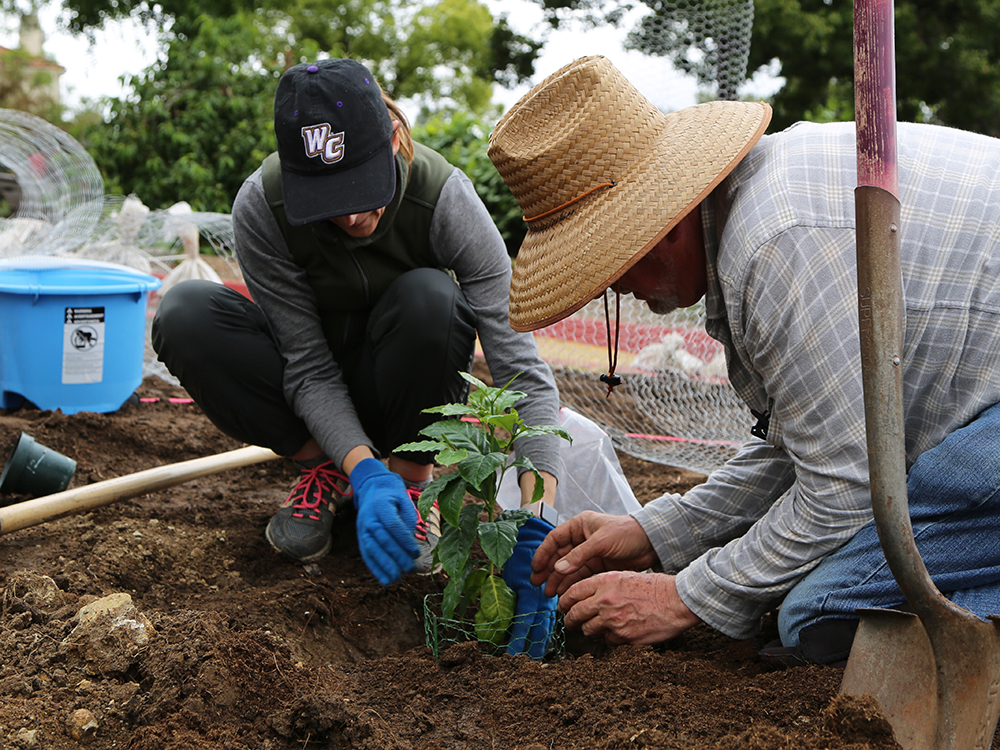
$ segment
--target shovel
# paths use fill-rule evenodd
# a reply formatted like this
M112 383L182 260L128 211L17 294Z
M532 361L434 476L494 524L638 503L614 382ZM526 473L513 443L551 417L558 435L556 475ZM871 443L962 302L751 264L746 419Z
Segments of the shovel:
M984 621L946 599L935 587L916 548L908 509L903 437L902 380L902 290L899 244L900 209L896 168L892 0L859 0L855 4L855 78L858 150L858 185L856 197L860 342L872 501L877 532L889 566L914 614L888 609L864 609L841 683L841 694L873 696L892 727L897 742L906 750L989 749L1000 713L1000 617Z
M277 454L267 448L248 446L236 450L158 467L33 499L0 508L0 535L8 533L73 514L87 511L123 499L174 486L181 483L229 469L241 467L279 458Z

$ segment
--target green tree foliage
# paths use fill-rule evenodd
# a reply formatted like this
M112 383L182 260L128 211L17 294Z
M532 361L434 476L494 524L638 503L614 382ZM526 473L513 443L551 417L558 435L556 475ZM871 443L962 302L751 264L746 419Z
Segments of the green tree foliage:
M345 0L333 6L326 0L298 0L297 4L270 14L276 25L287 29L284 35L288 49L296 51L288 58L289 63L311 60L321 53L336 57L350 57L366 64L394 99L418 98L425 102L447 99L481 114L489 108L494 83L515 84L530 77L541 43L512 32L504 17L495 22L487 7L479 0L439 0L423 3L406 0Z
M494 83L509 86L528 80L543 42L514 32L503 16L495 21L485 4L476 0L233 0L60 0L69 31L89 36L109 20L136 19L146 23L148 28L169 29L168 37L189 42L198 38L204 18L225 19L249 14L282 39L285 65L315 59L320 55L350 57L367 64L394 99L421 96L429 100L444 97L480 113L488 108ZM10 11L27 0L0 0L0 10Z
M101 168L108 193L135 194L151 208L163 208L184 199L197 211L228 212L242 182L276 146L273 131L273 98L280 67L262 63L256 54L270 45L252 16L238 15L228 19L202 18L198 36L191 40L173 39L167 50L167 59L151 66L146 72L126 78L131 92L123 98L111 100L107 123L88 121L73 132Z
M414 139L439 152L452 164L462 169L469 177L503 236L509 255L515 256L526 234L526 230L519 205L487 155L488 137L492 127L482 118L460 111L438 111L412 130Z
M895 7L897 112L900 120L934 122L993 135L1000 135L1000 48L996 43L996 31L1000 24L1000 0L896 0ZM775 116L773 127L781 127L805 116L835 119L853 119L853 4L844 0L757 0L751 50L751 70L779 58L786 84L774 98Z

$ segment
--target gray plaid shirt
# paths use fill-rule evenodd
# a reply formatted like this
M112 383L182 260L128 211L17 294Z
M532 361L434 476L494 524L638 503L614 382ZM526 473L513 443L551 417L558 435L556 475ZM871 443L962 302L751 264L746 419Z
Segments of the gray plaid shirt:
M731 383L750 408L771 413L767 441L753 440L704 484L682 495L667 494L633 514L647 532L665 570L677 571L678 590L685 603L713 628L738 639L756 634L761 616L826 556L847 542L871 517L858 324L855 223L856 153L854 123L800 124L762 140L702 206L708 260L707 331L726 345ZM897 132L901 212L901 261L905 302L904 395L907 465L1000 398L1000 140L940 127L899 123Z

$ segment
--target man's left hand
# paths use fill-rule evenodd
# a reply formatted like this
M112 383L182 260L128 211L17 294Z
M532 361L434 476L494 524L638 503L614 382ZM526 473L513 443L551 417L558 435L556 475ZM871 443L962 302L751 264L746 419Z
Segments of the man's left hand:
M557 598L545 596L543 587L530 584L531 562L537 549L553 527L539 518L531 518L519 529L517 543L511 556L502 568L502 578L516 595L515 615L511 628L511 634L507 649L508 654L528 653L534 659L544 658L555 623L557 603Z
M625 571L612 571L598 574L575 583L559 600L559 609L565 614L564 623L567 627L579 627L586 636L601 639L611 645L632 644L642 645L661 643L673 638L701 621L683 602L677 592L675 577L671 575Z

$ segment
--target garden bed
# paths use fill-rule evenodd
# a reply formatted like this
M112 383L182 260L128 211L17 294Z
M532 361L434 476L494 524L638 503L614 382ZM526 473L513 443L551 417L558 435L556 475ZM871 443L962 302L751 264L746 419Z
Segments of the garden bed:
M424 644L423 599L443 589L442 577L412 575L384 588L369 574L358 553L350 514L336 531L332 554L305 568L273 555L263 536L264 526L287 492L294 474L286 461L273 461L204 478L0 537L0 748L170 750L291 750L365 748L376 750L706 748L894 748L878 711L863 701L837 699L840 671L822 666L767 672L756 658L758 641L733 641L699 626L667 646L608 648L569 632L566 659L544 665L524 657L486 657L474 646L452 645L436 661ZM167 400L187 394L149 378L139 390L145 401L110 414L48 412L29 409L0 412L0 445L6 453L21 431L79 462L71 487L241 447L212 426L195 405ZM80 607L112 594L128 594L147 638L117 659L80 648ZM641 502L692 486L702 477L622 456L622 464ZM773 620L768 618L763 638L773 637Z

